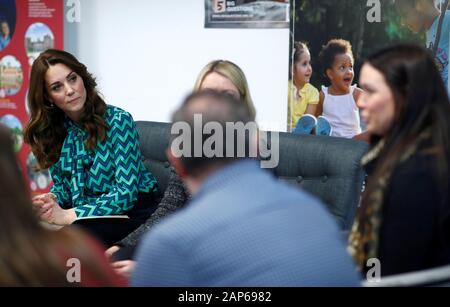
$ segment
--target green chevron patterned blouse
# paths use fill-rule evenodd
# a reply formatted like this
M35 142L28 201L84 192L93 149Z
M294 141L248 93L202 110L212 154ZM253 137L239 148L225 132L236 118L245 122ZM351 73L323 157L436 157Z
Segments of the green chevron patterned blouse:
M61 208L74 208L78 217L112 215L123 214L130 210L136 202L139 192L155 192L157 188L156 180L149 171L147 171L141 159L139 144L138 133L131 115L122 109L108 105L105 115L105 120L109 127L106 138L92 150L85 150L84 142L88 136L86 132L66 117L65 125L68 134L63 144L59 161L49 168L54 184L50 191L56 195Z

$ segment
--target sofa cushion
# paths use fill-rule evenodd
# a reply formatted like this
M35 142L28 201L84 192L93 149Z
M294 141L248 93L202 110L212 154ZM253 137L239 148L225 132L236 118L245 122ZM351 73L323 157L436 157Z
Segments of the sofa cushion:
M325 136L299 135L288 133L279 133L280 150L279 163L274 172L277 177L303 189L320 198L329 208L343 229L348 229L352 224L356 209L359 203L360 196L364 175L360 162L362 157L368 148L367 143L348 139Z
M331 212L336 218L339 225L346 231L351 226L359 200L363 179L363 171L360 165L361 156L367 151L368 145L363 142L346 139L323 136L299 135L280 132L279 137L279 164L273 171L276 176L285 181L305 190L321 199L328 207ZM138 121L136 125L139 132L142 157L145 165L153 174L157 180L162 192L166 189L170 172L169 165L165 152L168 147L170 132L170 123Z
M156 178L161 193L164 193L167 186L170 173L169 169L170 165L166 156L166 149L168 148L170 132L170 124L159 122L137 121L136 124L140 139L140 146L142 158L145 166Z

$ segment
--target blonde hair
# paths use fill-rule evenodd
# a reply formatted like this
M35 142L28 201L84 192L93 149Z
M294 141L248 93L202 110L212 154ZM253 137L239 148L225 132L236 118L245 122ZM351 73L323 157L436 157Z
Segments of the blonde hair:
M235 85L239 92L241 101L244 101L253 120L254 120L256 116L256 112L250 93L247 80L242 70L235 64L229 61L225 60L214 60L207 64L200 72L195 83L194 88L194 92L199 91L204 80L207 75L213 72L217 73L225 77L231 81Z

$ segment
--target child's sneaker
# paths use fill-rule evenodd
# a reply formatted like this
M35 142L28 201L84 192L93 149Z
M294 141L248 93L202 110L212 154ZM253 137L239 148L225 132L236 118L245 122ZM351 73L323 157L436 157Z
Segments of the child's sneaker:
M316 135L321 135L330 136L332 132L332 128L328 120L323 116L319 116L317 119L316 130L315 129Z
M317 123L317 119L313 116L308 114L304 114L298 121L296 127L293 132L293 133L298 134L310 134L313 129L316 125Z

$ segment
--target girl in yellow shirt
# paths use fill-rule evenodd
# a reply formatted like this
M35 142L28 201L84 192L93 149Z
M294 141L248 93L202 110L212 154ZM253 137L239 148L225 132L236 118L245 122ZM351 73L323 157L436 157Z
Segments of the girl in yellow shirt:
M289 83L289 95L288 118L288 130L301 133L309 134L318 122L314 116L316 113L317 105L319 101L319 91L314 86L309 83L311 78L312 73L311 58L309 50L305 43L301 42L294 42L294 59L293 78ZM301 123L297 124L302 117Z

